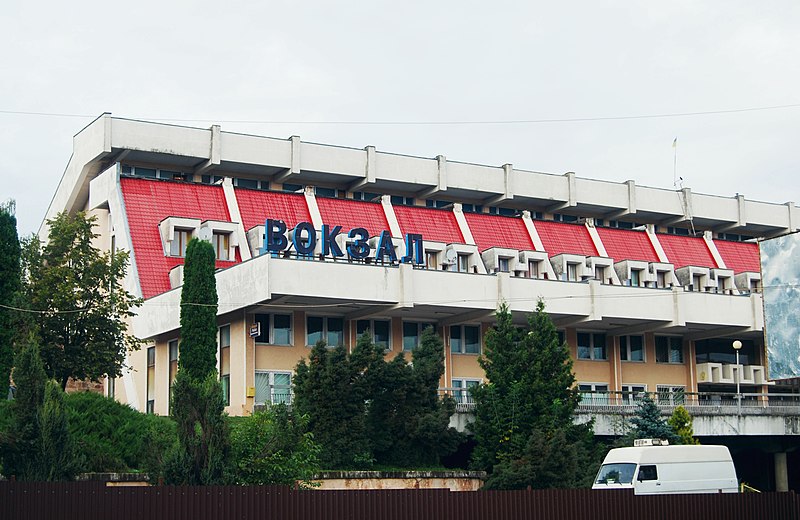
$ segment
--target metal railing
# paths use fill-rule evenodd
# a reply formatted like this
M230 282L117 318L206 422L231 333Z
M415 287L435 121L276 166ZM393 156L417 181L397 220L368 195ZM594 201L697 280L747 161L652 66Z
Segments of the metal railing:
M670 413L678 406L683 406L693 415L723 415L740 413L750 415L800 415L800 394L735 393L713 392L650 392L650 396L662 412ZM622 413L635 413L643 398L643 393L623 392L582 392L578 411L588 413L601 413L605 412Z

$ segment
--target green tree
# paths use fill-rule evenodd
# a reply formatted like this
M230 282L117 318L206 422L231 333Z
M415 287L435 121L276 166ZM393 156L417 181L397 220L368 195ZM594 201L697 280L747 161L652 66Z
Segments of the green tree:
M280 404L240 419L232 429L231 438L235 464L235 479L237 484L248 485L259 485L272 484L293 485L298 482L305 487L312 487L312 476L319 471L319 456L321 448L313 439L313 434L305 430L309 419L305 416L300 416L292 412L284 405Z
M164 477L170 484L222 484L228 477L230 458L230 442L222 387L218 379L216 365L216 333L217 294L214 273L215 258L212 246L208 242L192 239L187 247L184 271L184 282L181 295L181 335L179 369L173 384L171 405L170 409L176 422L179 443L166 458L164 465Z
M693 426L693 421L691 416L683 406L677 406L668 421L668 424L677 438L680 444L689 445L700 444L698 440L694 437Z
M61 213L48 222L49 232L47 244L43 244L34 235L23 248L24 292L30 309L38 311L34 316L41 342L41 354L47 374L65 387L69 379L99 381L103 376L118 377L123 372L126 351L139 348L140 341L128 333L126 319L133 315L132 308L142 302L123 288L122 283L126 275L128 255L125 251L102 252L92 244L99 236L92 231L97 218L87 216L83 211L72 215Z
M13 475L20 480L38 481L67 480L72 478L77 468L77 463L63 403L63 392L58 384L47 379L38 347L32 338L27 343L16 356L13 376L18 390L12 406L12 418L10 431L5 434L2 445L3 469L6 475Z
M544 304L540 301L535 312L528 317L527 329L513 325L511 312L505 304L498 309L496 326L485 335L485 353L478 361L484 369L489 382L471 390L476 404L475 422L470 425L477 443L473 455L473 466L492 472L488 487L523 486L551 487L553 482L542 476L558 472L559 468L578 467L579 471L564 471L564 478L556 480L558 487L573 487L583 485L582 477L595 462L596 450L591 432L592 424L574 425L574 417L579 399L568 348L558 337L556 327L544 310ZM545 456L536 451L545 449L549 455Z
M308 362L304 359L298 363L294 380L295 406L300 414L309 416L308 428L322 448L320 459L321 467L328 469L358 469L370 466L374 461L371 446L366 430L365 418L366 408L365 402L369 395L369 384L366 373L367 366L375 362L376 352L368 336L362 336L351 355L343 345L329 350L324 341L318 342L311 351Z
M411 352L412 360L410 365L401 353L388 363L384 361L382 347L376 353L375 362L369 366L370 396L367 417L368 434L376 461L381 464L404 467L433 466L440 464L441 457L455 451L461 439L461 435L448 425L451 417L455 410L455 403L452 398L439 399L438 390L439 382L444 372L444 350L442 341L431 326L424 330L419 343Z
M645 394L640 402L635 416L630 421L633 427L630 433L633 439L649 438L666 440L673 444L678 443L679 438L673 430L661 416L661 411L649 395Z
M16 304L20 287L20 280L21 272L20 268L21 249L17 234L14 201L8 201L0 205L0 398L4 397L5 392L13 362L13 346L16 334L15 319L13 312L10 308Z

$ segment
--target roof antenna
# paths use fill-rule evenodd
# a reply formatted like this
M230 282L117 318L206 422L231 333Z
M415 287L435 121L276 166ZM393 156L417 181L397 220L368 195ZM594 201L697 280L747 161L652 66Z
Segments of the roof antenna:
M672 144L673 152L673 184L682 207L684 215L688 216L688 220L691 228L692 236L696 236L696 231L693 222L693 215L690 214L688 208L688 202L686 199L686 195L683 191L683 177L679 177L677 174L677 137L675 137Z

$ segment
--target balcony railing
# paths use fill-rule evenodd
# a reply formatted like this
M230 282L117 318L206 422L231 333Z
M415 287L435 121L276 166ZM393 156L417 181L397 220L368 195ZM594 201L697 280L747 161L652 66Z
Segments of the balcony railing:
M687 409L691 415L735 415L739 413L749 415L800 415L800 394L727 393L717 392L700 392L696 393L678 392L652 392L650 396L663 413L670 413L679 405ZM622 392L582 392L578 409L579 413L615 413L634 414L643 398L642 393Z

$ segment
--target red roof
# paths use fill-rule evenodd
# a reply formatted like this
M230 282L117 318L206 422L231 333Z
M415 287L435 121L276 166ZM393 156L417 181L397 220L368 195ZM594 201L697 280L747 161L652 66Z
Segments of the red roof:
M718 267L711 254L703 238L673 235L669 234L658 234L657 237L667 257L669 263L672 263L676 269L687 266L693 266L713 268Z
M352 228L365 228L371 236L378 236L383 230L389 230L389 226L381 203L376 203L330 198L316 197L317 203L323 223L331 226L342 225L342 233L346 233Z
M283 220L289 229L293 228L298 222L312 222L304 194L298 194L261 191L249 189L236 188L235 193L243 223L245 232L258 225L264 225L267 218Z
M715 240L714 243L727 268L733 270L735 274L743 272L760 272L760 259L759 248L756 243L738 242Z
M188 183L179 183L144 179L122 178L120 181L126 210L131 239L143 297L148 298L170 290L169 272L174 266L183 264L184 258L166 257L158 225L163 219L172 216L207 220L230 221L222 187ZM216 261L217 268L229 267L237 263L236 261Z
M465 243L453 211L410 206L394 206L394 211L403 234L417 233L422 235L424 240L448 243Z
M646 232L599 227L596 229L609 257L616 261L627 260L636 260L650 262L659 262L659 259Z
M522 219L518 218L472 213L465 213L466 220L480 252L493 247L501 247L519 250L531 250L535 249Z
M545 221L535 220L534 225L546 251L550 257L563 253L587 256L597 256L598 254L590 235L584 225L563 223L552 221Z

